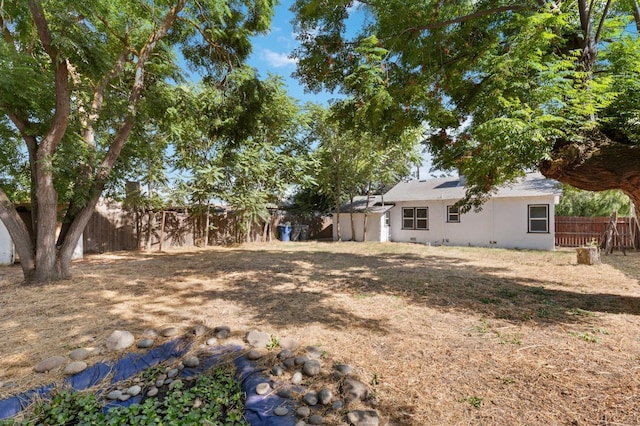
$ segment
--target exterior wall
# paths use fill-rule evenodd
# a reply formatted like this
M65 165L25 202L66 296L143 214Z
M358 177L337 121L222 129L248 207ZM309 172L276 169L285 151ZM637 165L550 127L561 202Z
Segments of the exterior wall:
M485 204L480 212L471 211L461 215L459 223L447 223L447 206L453 204L458 200L439 200L420 202L407 202L397 203L391 211L391 241L424 243L438 245L470 246L553 250L555 241L554 234L555 197L551 195L542 197L514 198L495 198L490 200ZM402 230L402 207L429 207L429 230ZM545 204L549 206L548 233L528 233L528 208L529 204Z
M13 264L14 260L13 251L14 253L13 243L6 228L2 222L0 222L0 265L8 265Z
M340 213L340 229L341 237L343 241L353 240L358 241L363 241L364 227L364 213L354 213L355 240L352 236L350 213ZM389 230L384 223L384 214L378 213L369 213L367 221L367 241L374 241L383 242L388 241ZM333 240L337 242L337 218L335 214L333 216Z

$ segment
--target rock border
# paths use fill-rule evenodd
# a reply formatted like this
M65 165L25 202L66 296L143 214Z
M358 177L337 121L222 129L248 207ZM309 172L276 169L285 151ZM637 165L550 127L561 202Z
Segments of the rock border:
M324 351L316 346L308 346L302 349L296 340L288 337L278 338L264 331L253 329L245 333L240 351L253 364L262 368L268 375L263 375L247 393L247 397L267 397L274 393L281 398L289 400L292 404L280 404L271 408L275 416L293 416L297 421L294 426L324 425L327 416L337 416L347 424L354 426L378 426L380 420L367 385L354 374L354 368L349 365L331 362ZM208 348L218 347L231 336L231 328L223 324L212 329L198 323L183 334L183 328L172 325L163 326L159 330L149 329L136 339L133 334L125 330L114 330L102 347L77 348L65 356L51 356L39 362L33 369L36 373L44 373L62 368L65 376L73 376L90 367L90 359L97 356L122 353L136 344L137 349L151 349L158 346L159 342L180 337L205 341L179 359L170 359L160 363L165 366L164 371L152 381L146 381L139 375L118 382L106 388L102 395L106 404L125 401L138 396L145 398L162 396L178 382L195 380L198 374L181 375L182 371L186 369L192 372L201 365L201 357L206 357Z

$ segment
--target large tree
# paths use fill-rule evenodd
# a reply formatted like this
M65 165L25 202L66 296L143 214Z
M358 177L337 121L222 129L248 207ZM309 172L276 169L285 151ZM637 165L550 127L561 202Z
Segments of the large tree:
M389 125L380 131L398 131L394 127L427 123L431 130L429 145L438 167L459 170L466 175L468 184L466 207L479 206L497 186L521 176L523 171L537 168L547 176L579 188L595 191L619 188L640 206L640 43L638 39L640 12L637 0L616 1L506 0L366 0L297 0L294 7L301 46L295 53L299 60L298 75L310 90L339 89L353 96L354 86L349 82L364 64L383 73L375 90L354 88L361 95L363 111L373 105ZM371 56L372 40L376 41L377 53Z
M16 210L12 196L15 186L0 186L0 217L14 241L26 281L44 282L68 278L72 253L116 164L137 124L152 119L140 106L145 102L153 102L148 96L149 89L167 87L172 80L178 80L179 49L194 69L204 70L210 80L220 79L226 69L239 65L250 52L250 36L269 29L274 0L156 0L30 0L0 2L0 135L3 147L21 139L23 148L9 151L17 156L22 153L28 158L31 223L25 223ZM56 238L56 227L59 217L63 218L62 230ZM5 168L0 176L8 174Z

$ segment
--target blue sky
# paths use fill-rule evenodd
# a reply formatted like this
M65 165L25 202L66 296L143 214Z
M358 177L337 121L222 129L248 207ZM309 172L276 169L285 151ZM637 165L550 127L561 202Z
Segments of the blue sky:
M290 95L300 100L301 105L307 101L319 103L325 103L334 96L327 93L316 94L310 93L305 93L304 88L290 75L296 70L296 63L289 56L298 45L291 21L294 16L289 10L294 0L281 0L280 4L276 6L270 33L253 39L253 53L248 61L250 65L258 70L262 78L266 78L268 73L282 75L288 88Z

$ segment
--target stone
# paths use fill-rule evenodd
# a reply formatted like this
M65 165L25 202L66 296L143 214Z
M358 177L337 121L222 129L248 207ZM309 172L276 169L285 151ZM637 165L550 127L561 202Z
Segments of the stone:
M310 357L315 358L317 359L322 357L323 356L325 352L320 348L315 346L308 346L307 349L307 353Z
M280 359L286 359L294 356L294 353L289 349L284 349L280 351L277 356Z
M154 340L150 338L146 338L141 340L140 340L137 345L138 348L149 348L153 346L154 344Z
M309 358L305 356L297 356L299 357L295 357L294 361L296 365L302 365L309 360Z
M227 326L222 325L224 326L218 326L214 328L214 332L215 336L219 339L224 339L228 337L230 333L230 328Z
M274 414L278 416L286 416L288 413L289 412L287 408L282 406L281 406L274 408Z
M303 366L303 372L308 376L317 376L321 371L321 365L319 361L315 359L311 359L311 360L306 361Z
M179 373L179 369L175 368L174 369L170 369L167 373L167 377L168 379L172 379L176 377Z
M342 385L342 393L347 402L352 402L360 400L365 400L368 396L368 390L367 385L360 381L353 378L346 378Z
M126 390L126 393L131 396L137 396L142 390L141 386L137 385L133 385Z
M271 337L268 333L262 332L256 330L252 330L246 334L245 338L248 344L256 348L265 348L269 345L271 341Z
M331 407L332 409L336 411L341 410L344 406L344 405L343 401L339 400L339 401L334 402Z
M147 397L151 397L155 396L159 393L159 389L156 387L154 386L150 388L149 389L146 394Z
M303 420L298 421L295 425L296 426L306 426L306 422Z
M166 380L166 375L164 378L160 378L160 377L156 380L155 385L155 386L160 387L164 385L164 381Z
M282 388L277 391L277 395L281 397L281 398L290 399L292 398L292 391L286 388Z
M356 410L348 413L347 418L352 425L357 426L379 426L379 418L376 411L370 410Z
M297 385L301 383L303 378L302 373L298 371L293 374L291 381L292 383Z
M284 350L295 351L298 347L298 343L295 339L286 337L279 340L279 346Z
M269 383L263 382L264 383L259 383L256 387L256 394L260 395L264 395L270 391L271 389L271 385L270 387Z
M307 417L310 415L311 411L309 407L303 406L301 407L300 407L296 410L296 414L300 417Z
M318 402L318 397L316 393L314 392L310 392L306 394L305 394L302 399L304 403L310 406L316 406Z
M60 356L52 356L41 361L34 367L34 371L38 373L42 373L50 371L58 368L65 364L68 360L68 358Z
M288 358L283 361L283 366L287 368L288 369L292 369L296 367L294 358Z
M180 330L176 327L172 326L165 328L161 330L160 334L164 337L174 337L180 334Z
M173 381L169 384L169 388L170 390L175 388L176 387L180 385L182 385L182 381L178 379L178 380Z
M263 357L259 350L253 349L247 353L247 358L250 360L257 360Z
M335 370L342 375L346 375L344 376L351 374L353 370L351 366L344 364L339 364L334 366Z
M79 348L74 350L69 354L69 358L73 360L74 361L82 361L88 358L91 354L91 353L88 349L84 348Z
M321 404L326 406L330 404L333 397L333 394L330 389L324 388L318 392L318 399Z
M217 345L217 343L218 339L214 337L207 339L206 344L209 346L213 346Z
M122 393L117 399L122 402L126 401L131 398L131 395L129 395L125 393Z
M316 414L309 417L307 421L309 425L322 425L324 422L324 420L322 416Z
M108 350L113 351L117 351L125 349L130 347L135 342L135 338L131 332L119 330L115 330L106 341L106 346Z
M282 376L284 373L284 368L280 365L274 365L271 370L271 374L275 376Z
M208 329L205 325L201 324L198 324L193 327L192 332L195 336L201 336L205 334L208 330Z
M83 371L87 368L87 363L83 361L73 361L66 366L63 372L63 374L67 375L71 375L79 373Z
M113 390L106 395L106 398L110 400L115 400L119 398L122 394L122 391L118 390Z
M145 338L149 338L153 339L159 336L158 332L156 330L152 329L147 329L142 333L142 337Z
M196 356L188 356L190 357L186 357L183 361L183 366L187 368L194 368L199 366L200 365L200 361L198 357Z

